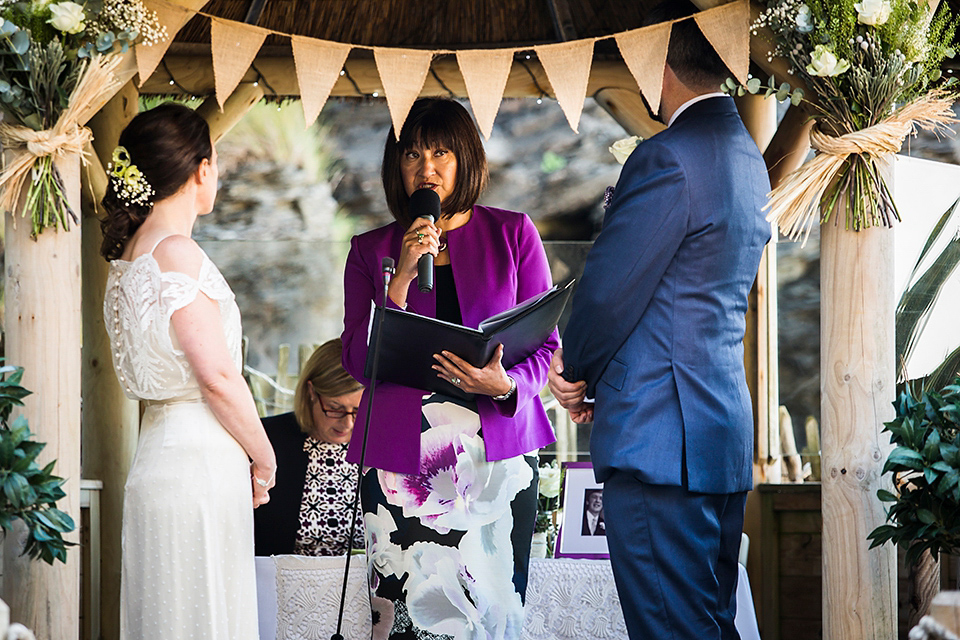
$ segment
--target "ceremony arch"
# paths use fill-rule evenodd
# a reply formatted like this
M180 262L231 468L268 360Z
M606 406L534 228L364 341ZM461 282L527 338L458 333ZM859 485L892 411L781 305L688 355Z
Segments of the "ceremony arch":
M7 361L26 367L37 393L25 408L38 439L50 443L45 460L58 458L58 473L68 478L66 509L79 522L79 477L84 477L102 481L100 594L100 630L106 640L117 637L122 489L136 445L140 408L125 397L114 375L101 309L108 265L100 257L96 206L106 187L105 167L124 125L136 114L141 95L178 95L204 98L200 110L218 139L261 99L301 98L308 125L329 97L386 98L394 122L400 122L417 95L446 95L469 100L482 132L489 137L501 97L556 98L574 131L586 96L595 99L631 134L649 138L663 127L647 116L640 92L656 103L669 29L639 28L654 0L615 4L598 0L515 0L429 4L388 0L332 2L245 0L148 0L169 30L171 42L128 54L119 73L129 80L89 124L94 134L92 164L64 169L73 202L82 202L82 230L67 253L37 244L24 233L7 234L7 322L26 322L33 328L7 333ZM823 507L824 551L824 626L836 638L895 638L896 629L896 552L890 545L868 551L865 535L884 518L875 495L886 450L878 433L893 396L893 350L871 332L892 331L892 306L889 326L860 327L851 308L836 324L823 351L821 369L844 388L832 398L831 415L844 415L844 425L824 418ZM776 242L769 244L749 307L746 362L756 419L755 482L778 481L780 464L776 346ZM51 567L18 559L11 539L6 542L3 597L12 605L12 619L26 623L44 638L78 638L80 613L77 550L66 566ZM767 60L767 41L749 35L748 24L762 9L756 1L695 0L704 32L742 82L749 71L787 80L784 65ZM778 123L775 101L747 94L736 99L742 117L764 155L773 186L803 162L808 152L809 116L793 106ZM35 297L10 294L28 289L25 273L51 274L52 252L77 272L75 293L41 285ZM860 273L893 273L858 261L862 252L848 247L871 245L883 231L862 235L840 230L831 245ZM46 324L49 300L71 300L72 310L55 316L74 330ZM82 341L83 349L76 363L51 359ZM28 346L44 337L63 341L34 356ZM849 295L824 280L822 297ZM757 505L747 523L759 531ZM872 302L880 308L892 301L881 296ZM62 390L63 377L79 387ZM892 281L873 284L892 291ZM882 249L871 260L888 260ZM884 315L862 308L862 315ZM864 358L876 367L863 369Z

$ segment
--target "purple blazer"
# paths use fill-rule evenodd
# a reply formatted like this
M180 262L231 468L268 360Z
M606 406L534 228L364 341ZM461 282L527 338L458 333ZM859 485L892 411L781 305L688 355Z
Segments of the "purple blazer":
M529 217L522 213L476 205L470 220L464 225L446 233L452 270L464 326L478 327L481 321L552 287L552 281L546 257L538 232ZM476 397L488 460L500 460L530 452L556 440L538 395L544 386L552 353L559 345L556 329L544 345L529 357L507 371L517 381L517 391L508 401L496 402L485 396ZM352 238L344 275L344 299L343 366L354 377L369 387L369 380L364 377L372 299L382 298L381 258L389 256L398 261L404 229L396 222ZM425 391L378 381L364 465L400 473L420 473L421 404ZM421 293L414 280L408 293L406 310L430 317L437 317L435 292ZM347 457L351 462L359 462L368 398L365 390ZM388 298L388 306L397 307Z

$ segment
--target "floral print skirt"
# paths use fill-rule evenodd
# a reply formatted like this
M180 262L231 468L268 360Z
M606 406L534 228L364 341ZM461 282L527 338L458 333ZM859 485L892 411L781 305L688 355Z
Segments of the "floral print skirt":
M488 462L475 404L435 393L424 400L421 442L421 475L411 475L371 469L364 477L361 487L373 615L373 639L509 639L519 638L523 622L523 606L531 541L537 509L537 460L534 454Z

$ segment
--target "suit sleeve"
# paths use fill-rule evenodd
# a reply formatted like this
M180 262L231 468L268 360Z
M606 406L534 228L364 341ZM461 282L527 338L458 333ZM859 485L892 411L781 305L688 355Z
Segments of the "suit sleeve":
M565 377L571 381L583 380L587 382L587 397L595 397L596 386L607 365L640 321L656 289L685 237L689 216L689 204L684 171L679 160L671 150L653 139L640 144L624 166L600 233L588 255L584 271L574 296L571 315L563 335Z
M517 410L538 397L546 382L552 353L559 347L558 333L555 329L545 343L529 357L507 370L507 374L517 382L517 392L510 398L502 403L486 399L493 403L498 413L507 417L513 417ZM549 289L553 284L545 251L536 228L528 216L524 215L521 229L518 238L517 303L524 301Z

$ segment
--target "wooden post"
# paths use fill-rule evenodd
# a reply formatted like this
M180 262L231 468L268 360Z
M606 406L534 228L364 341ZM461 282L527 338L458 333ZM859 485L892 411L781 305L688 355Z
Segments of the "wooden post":
M636 135L647 139L666 128L663 124L652 119L645 107L637 89L631 89L612 87L604 87L597 91L593 96L597 103L606 111L631 135Z
M91 158L91 166L85 172L84 196L91 194L84 205L82 252L83 270L82 308L83 328L82 373L83 407L82 411L83 477L102 481L101 504L101 556L100 627L102 640L117 640L119 636L119 603L121 568L121 532L123 491L137 445L139 425L139 405L125 396L115 374L103 316L103 303L109 266L99 252L102 238L95 207L103 197L105 185L96 182L103 165L110 159L121 131L138 110L138 94L131 81L90 121L96 154Z
M884 422L893 418L892 402L895 394L893 244L893 229L873 228L858 232L844 230L842 201L837 207L838 226L833 219L821 228L821 398L823 557L823 638L850 640L893 640L897 632L897 559L895 546L885 545L868 551L867 534L885 521L885 512L875 493L881 487L892 490L891 482L880 474L890 448L887 437L880 434ZM889 181L893 159L889 157L884 168Z
M218 142L223 135L239 122L246 113L263 98L264 94L263 86L251 84L240 84L237 89L226 99L222 111L214 95L210 97L197 107L196 112L207 121L213 142Z
M47 443L37 462L42 466L56 459L55 473L66 479L64 490L67 496L57 503L80 526L81 315L81 230L76 224L69 231L46 229L35 241L31 236L31 222L19 215L26 191L21 193L17 214L5 213L5 244L6 363L25 367L23 385L34 392L19 411L26 417L37 440ZM79 547L68 549L66 564L57 562L53 566L21 556L23 538L16 534L5 537L4 549L3 597L11 608L11 620L25 624L40 638L54 640L77 640L79 636ZM74 211L80 211L80 157L72 154L55 162L63 181L67 198ZM66 540L79 541L78 531L66 535Z

